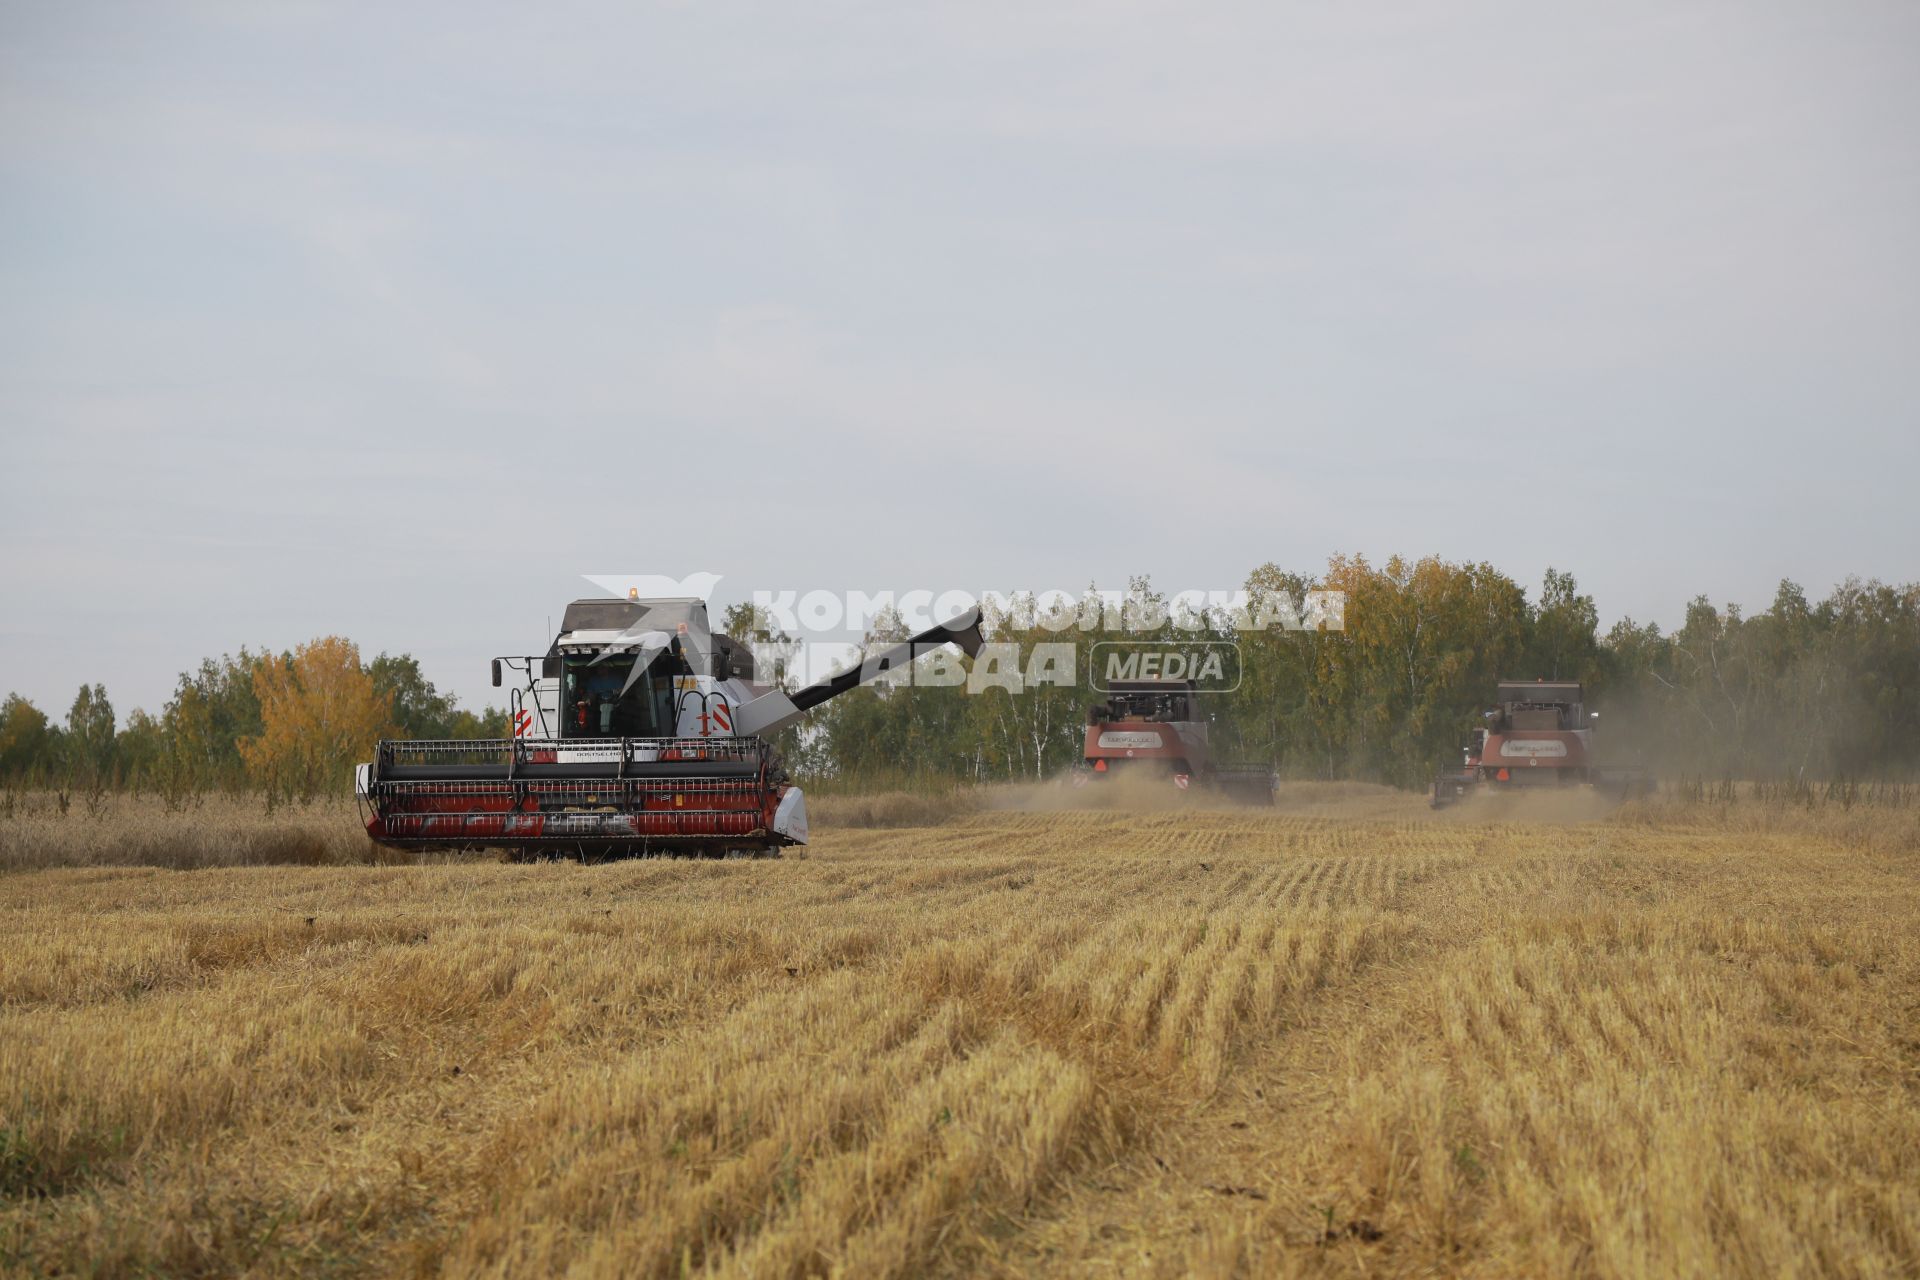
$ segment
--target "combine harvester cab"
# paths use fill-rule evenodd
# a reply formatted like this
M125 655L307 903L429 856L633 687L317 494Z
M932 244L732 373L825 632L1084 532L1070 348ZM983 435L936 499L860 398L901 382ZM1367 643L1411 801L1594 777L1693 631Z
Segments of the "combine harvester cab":
M757 682L750 650L729 636L710 632L703 600L577 600L566 609L561 631L544 656L494 658L494 685L509 671L522 678L510 694L511 739L467 741L385 740L372 761L357 768L356 789L369 835L378 844L413 850L503 848L519 854L602 856L656 853L767 855L808 841L805 802L762 735L781 729L813 708L943 644L954 643L971 657L982 645L977 608L912 637L831 678L791 693Z
M1079 786L1127 775L1150 773L1166 779L1179 791L1197 787L1216 790L1241 803L1271 804L1276 780L1269 766L1222 764L1214 760L1209 738L1209 725L1197 710L1198 687L1192 680L1132 680L1112 682L1106 701L1089 708L1082 763L1071 779Z
M1440 772L1433 785L1431 805L1439 809L1482 791L1529 792L1567 787L1607 790L1625 797L1651 792L1653 780L1639 769L1603 769L1594 754L1594 725L1599 713L1585 711L1581 684L1572 681L1500 681L1497 706L1484 713L1484 726L1474 730L1464 748L1461 767Z

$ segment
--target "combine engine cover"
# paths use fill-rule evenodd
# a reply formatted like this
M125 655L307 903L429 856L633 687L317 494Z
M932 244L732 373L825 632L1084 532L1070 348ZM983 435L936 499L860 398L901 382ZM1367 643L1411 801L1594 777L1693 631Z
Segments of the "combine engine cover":
M1141 681L1117 681L1110 688L1108 701L1091 708L1086 726L1083 759L1090 772L1106 775L1123 767L1147 767L1170 774L1178 785L1207 770L1211 763L1207 724L1199 716L1195 706L1195 688L1191 681Z
M506 848L522 853L605 855L647 853L765 854L808 841L806 806L760 733L770 732L886 669L948 642L976 654L981 644L977 609L913 637L855 670L790 694L756 682L749 652L729 637L708 632L703 600L577 600L566 612L561 632L545 656L495 659L494 681L508 668L526 677L509 699L513 738L476 741L382 741L372 762L357 768L356 788L369 834L377 843L408 849Z
M1576 682L1504 682L1499 686L1500 706L1487 716L1487 728L1480 737L1478 764L1484 780L1497 786L1549 786L1588 781L1591 770L1591 730L1583 707L1581 687Z

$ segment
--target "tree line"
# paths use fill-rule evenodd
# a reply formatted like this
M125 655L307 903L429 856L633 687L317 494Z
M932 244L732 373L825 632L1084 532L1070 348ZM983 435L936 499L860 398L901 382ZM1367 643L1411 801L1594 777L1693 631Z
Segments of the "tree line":
M1673 631L1623 618L1602 632L1595 603L1570 573L1549 569L1535 596L1491 564L1336 556L1316 573L1263 564L1246 579L1248 593L1298 601L1315 591L1345 592L1344 628L1236 630L1229 618L1211 615L1198 633L1162 624L1147 637L1238 640L1242 671L1237 689L1201 698L1218 758L1271 765L1287 778L1361 779L1423 788L1442 764L1452 762L1504 678L1579 680L1589 707L1603 712L1596 731L1603 762L1644 765L1664 777L1910 778L1920 767L1920 587L1849 579L1816 603L1794 582L1782 582L1769 609L1753 614L1697 596ZM989 619L996 635L1026 643L1072 641L1082 672L1076 687L1028 689L1016 696L994 687L963 698L953 688L869 688L828 703L800 753L803 772L852 781L905 773L980 781L1051 778L1080 759L1088 707L1099 698L1084 678L1105 631L1052 632L1003 616ZM1128 600L1151 618L1165 602L1145 579L1134 580ZM869 644L897 638L884 618Z
M1124 606L1143 622L1125 638L1237 641L1239 685L1201 700L1219 758L1271 765L1285 777L1369 780L1420 787L1457 752L1503 678L1575 679L1585 684L1605 762L1642 764L1667 777L1910 778L1920 766L1920 587L1849 579L1815 602L1795 583L1783 581L1769 607L1753 614L1697 596L1673 631L1625 618L1602 632L1595 603L1570 574L1550 569L1535 595L1490 564L1336 556L1314 573L1262 564L1245 581L1250 598L1298 602L1314 591L1345 592L1344 627L1242 629L1217 609L1184 629L1148 579L1133 579ZM0 704L0 777L16 785L150 788L171 797L218 789L255 789L294 799L339 791L379 737L487 738L507 735L505 711L465 709L433 686L409 654L362 659L351 641L326 636L287 652L221 655L184 674L158 716L135 710L120 723L103 685L83 685L60 723L17 694ZM916 682L865 688L830 702L775 743L798 778L855 787L942 780L969 782L1051 778L1079 760L1089 706L1100 698L1086 679L1105 629L1050 628L1028 600L1015 597L986 613L989 636L1021 646L1071 644L1077 678L1070 686L1000 681L977 692ZM722 620L727 632L752 641L768 669L796 643L744 605ZM883 613L866 638L869 651L907 635L899 617Z
M365 663L353 642L329 635L279 654L248 650L204 660L197 670L181 674L174 693L157 716L135 709L120 723L103 684L81 685L62 724L16 693L0 704L0 776L17 785L42 785L93 792L115 787L155 791L171 799L217 790L261 790L273 796L302 800L340 791L354 764L369 758L369 748L381 737L434 738L496 738L507 734L506 712L494 708L473 712L433 686L412 656L382 654Z

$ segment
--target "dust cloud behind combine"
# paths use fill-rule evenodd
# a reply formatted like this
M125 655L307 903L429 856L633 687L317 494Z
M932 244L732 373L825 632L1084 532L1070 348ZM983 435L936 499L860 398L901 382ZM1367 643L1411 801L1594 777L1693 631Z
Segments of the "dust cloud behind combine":
M1291 789L1277 809L1044 809L1054 794L910 825L895 801L821 828L806 860L215 868L187 873L101 866L0 875L0 1270L668 1275L1252 1274L1908 1274L1920 1267L1920 1049L1911 994L1920 984L1920 844L1910 809L1859 827L1838 810L1643 803L1597 823L1486 809L1430 814L1419 797L1342 784Z
M1198 785L1182 792L1161 777L1123 776L1077 787L1064 778L1050 783L995 787L982 792L976 802L985 811L1040 813L1081 812L1145 813L1195 812L1204 813L1270 814L1362 821L1467 823L1518 822L1557 824L1600 821L1622 808L1619 800L1582 787L1535 793L1478 793L1454 808L1433 812L1424 794L1365 782L1282 781L1275 789L1270 804L1243 801Z

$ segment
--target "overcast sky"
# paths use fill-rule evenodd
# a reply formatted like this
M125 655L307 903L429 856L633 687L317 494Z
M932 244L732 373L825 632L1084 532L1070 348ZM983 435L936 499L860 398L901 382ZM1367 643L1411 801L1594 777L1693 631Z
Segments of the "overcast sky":
M722 573L719 602L762 588L1074 588L1146 571L1163 587L1232 587L1263 560L1312 571L1335 551L1491 560L1534 591L1546 565L1574 570L1603 613L1675 624L1696 592L1763 608L1784 575L1820 594L1846 574L1920 578L1920 5L1872 2L1304 4L1095 3L534 5L7 4L0 4L0 682L63 714L79 681L104 681L120 710L160 707L182 668L243 644L281 648L326 632L421 656L435 681L484 702L486 657L543 646L546 622L598 572Z

